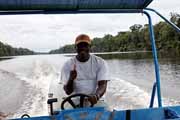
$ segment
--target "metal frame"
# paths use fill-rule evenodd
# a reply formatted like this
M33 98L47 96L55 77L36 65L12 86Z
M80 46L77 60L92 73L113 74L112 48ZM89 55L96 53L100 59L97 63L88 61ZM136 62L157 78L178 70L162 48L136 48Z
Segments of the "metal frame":
M156 77L156 81L153 86L151 98L150 105L149 107L153 107L155 95L156 89L157 89L158 105L160 107L162 107L161 91L160 80L159 67L158 63L157 52L155 42L154 34L151 17L149 13L145 11L144 12L144 14L146 14L149 20L149 26L151 41L153 53L154 61L155 69ZM158 12L153 9L149 8L145 8L144 10L151 11L154 12L164 20L175 29L180 33L180 28L178 28L175 24L168 20Z
M151 98L149 108L152 108L153 107L155 94L157 85L156 82L155 82L153 86Z
M156 46L155 42L154 31L152 23L152 21L151 17L149 13L145 11L142 12L148 17L149 26L150 36L150 37L152 48L153 56L154 60L155 70L156 82L157 90L158 104L159 107L162 107L161 93L160 82L160 80L159 67L157 53ZM152 97L151 100L153 100Z
M141 9L80 9L76 10L14 10L4 11L0 11L0 15L12 15L27 14L93 14L104 13L102 14L115 13L113 14L118 13L141 13L144 11Z
M144 9L155 13L164 20L170 25L178 31L176 32L180 32L180 28L178 27L173 23L165 18L165 17L155 10L150 8L146 8Z
M156 81L153 86L151 98L150 102L150 106L148 107L153 107L155 95L156 89L157 91L158 107L162 107L161 92L160 78L159 69L158 58L155 41L154 32L152 21L150 14L147 11L155 12L158 15L168 23L179 32L180 32L180 28L179 28L174 24L161 15L161 14L154 10L150 8L147 8L143 9L81 9L72 11L70 10L64 10L59 11L49 10L34 10L16 11L0 11L0 15L11 15L28 14L87 14L108 13L142 13L146 15L148 19L149 26L150 38L152 46L152 51L154 62L155 69L155 73Z

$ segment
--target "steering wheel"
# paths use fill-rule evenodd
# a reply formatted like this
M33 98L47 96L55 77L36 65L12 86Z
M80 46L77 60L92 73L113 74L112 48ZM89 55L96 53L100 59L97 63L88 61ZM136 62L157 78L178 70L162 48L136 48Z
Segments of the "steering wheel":
M78 94L74 94L67 97L62 101L61 105L61 109L64 110L64 106L66 102L67 104L67 102L74 108L84 107L85 98L86 99L91 96L84 94L80 93ZM72 98L77 98L80 97L79 102L81 104L76 105L73 101ZM94 105L92 101L88 101L90 102L90 107L93 107Z

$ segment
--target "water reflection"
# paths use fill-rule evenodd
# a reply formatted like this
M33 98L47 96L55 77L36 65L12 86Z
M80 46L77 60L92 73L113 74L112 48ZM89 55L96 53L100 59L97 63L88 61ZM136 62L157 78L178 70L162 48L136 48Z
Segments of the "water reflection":
M110 54L112 53L102 54L96 54L96 55L101 57L105 59L147 59L152 58L152 53L150 52L121 52L123 53Z

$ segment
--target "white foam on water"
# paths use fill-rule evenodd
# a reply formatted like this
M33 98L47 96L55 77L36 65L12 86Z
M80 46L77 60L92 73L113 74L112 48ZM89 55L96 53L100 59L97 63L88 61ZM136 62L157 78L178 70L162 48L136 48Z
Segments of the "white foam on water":
M27 76L22 76L20 73L18 76L20 79L25 81L30 84L28 89L30 89L26 96L25 100L21 108L22 109L19 109L14 117L16 117L25 113L29 114L31 116L46 115L48 114L47 105L47 100L49 88L50 82L53 80L58 79L58 77L59 77L57 73L51 64L48 63L43 61L35 61L33 65L34 65L33 70L31 74L32 75L28 75L29 77L28 79Z
M121 110L126 109L143 108L148 106L149 104L150 95L146 92L138 87L124 80L119 79L115 78L112 78L112 79L109 83L107 91L106 99L110 105L111 110L112 109L116 109Z
M22 105L20 104L24 101L21 99L16 99L19 98L23 98L26 92L26 90L24 86L26 85L26 83L22 81L19 80L16 76L16 75L10 72L0 69L0 100L1 98L0 103L0 113L4 113L6 115L11 115L14 113L12 112L16 110Z
M149 108L151 98L151 94L137 86L127 81L123 80L119 78L112 78L112 80L108 83L108 87L106 95L106 101L107 101L109 105L111 110L114 109L118 110L133 109ZM162 100L163 106L171 106L176 104L180 102L173 99L163 97ZM154 107L158 107L157 94L157 92L154 101Z
M20 79L26 81L28 84L29 82L29 92L26 96L25 100L22 106L16 113L13 117L13 118L18 117L25 113L30 115L31 116L47 115L48 113L47 101L49 92L53 92L55 98L56 96L59 100L59 104L55 103L55 107L53 108L59 108L61 101L61 100L64 95L64 93L62 89L62 85L60 84L58 84L60 80L60 70L62 67L67 58L62 56L63 55L51 55L49 56L40 56L39 59L31 59L32 61L32 67L31 65L32 71L30 72L27 73L29 74L20 73L16 73L19 78Z

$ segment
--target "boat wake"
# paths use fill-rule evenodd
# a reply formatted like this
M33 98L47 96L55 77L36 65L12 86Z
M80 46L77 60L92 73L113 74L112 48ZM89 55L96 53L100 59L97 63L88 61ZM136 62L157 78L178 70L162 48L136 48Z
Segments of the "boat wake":
M28 92L25 97L25 100L20 109L17 111L15 116L12 117L18 117L25 113L31 115L29 116L46 115L48 114L47 105L48 94L50 82L56 79L58 79L58 75L55 71L53 67L53 66L46 62L39 61L35 61L33 65L33 72L26 76L22 76L21 74L17 74L17 77L22 80L28 83L29 83L28 90L29 88Z

